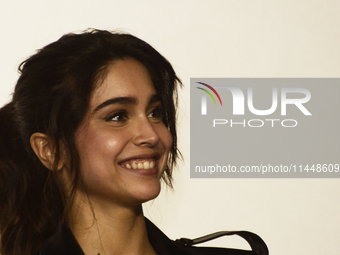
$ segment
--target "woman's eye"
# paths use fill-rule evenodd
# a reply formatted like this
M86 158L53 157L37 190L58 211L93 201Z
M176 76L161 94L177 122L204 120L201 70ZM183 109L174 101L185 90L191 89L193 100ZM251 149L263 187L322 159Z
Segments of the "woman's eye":
M163 113L161 107L157 107L155 108L148 114L148 118L153 118L162 120L163 118Z
M128 115L126 111L121 111L110 115L106 118L106 121L119 122L123 122L127 120L128 119Z

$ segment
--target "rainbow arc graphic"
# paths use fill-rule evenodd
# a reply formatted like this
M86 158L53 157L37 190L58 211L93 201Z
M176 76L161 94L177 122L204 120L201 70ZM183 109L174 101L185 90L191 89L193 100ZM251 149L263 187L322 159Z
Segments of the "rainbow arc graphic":
M216 90L211 86L205 83L199 82L197 82L197 83L205 86L211 90L218 98L221 105L222 107L222 102L220 97ZM211 92L210 92L206 89L199 87L195 87L204 91L208 94L210 95L210 96L213 100L216 106L217 106L216 100L215 99Z

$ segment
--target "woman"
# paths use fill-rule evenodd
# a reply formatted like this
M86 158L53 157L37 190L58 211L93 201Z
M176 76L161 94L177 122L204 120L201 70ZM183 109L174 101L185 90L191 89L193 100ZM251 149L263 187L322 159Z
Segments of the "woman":
M0 170L0 211L1 255L62 254L189 254L185 248L172 242L150 222L143 215L141 204L159 195L161 178L171 187L171 172L179 154L176 142L176 120L177 86L180 82L169 62L148 44L134 36L97 30L92 30L79 34L68 34L42 49L21 64L20 69L21 75L15 88L12 101L0 110L1 143Z

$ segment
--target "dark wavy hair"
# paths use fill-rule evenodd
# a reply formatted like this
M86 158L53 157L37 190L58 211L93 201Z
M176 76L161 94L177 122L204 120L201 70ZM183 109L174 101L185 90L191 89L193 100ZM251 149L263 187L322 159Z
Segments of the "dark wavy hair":
M5 255L31 255L38 251L42 243L55 232L58 225L64 220L73 199L66 199L60 188L60 184L53 171L49 171L40 161L33 151L30 145L30 138L33 133L38 132L45 133L51 140L55 148L55 157L54 168L57 168L60 157L60 142L64 144L69 160L70 168L74 177L73 190L81 184L80 161L75 142L75 131L87 112L91 95L97 83L106 76L108 68L114 61L129 58L134 58L143 64L148 70L154 86L161 99L165 112L163 121L173 136L173 142L163 178L168 185L172 186L171 176L173 167L180 153L177 148L176 123L177 87L180 82L169 62L152 47L145 42L131 35L100 30L89 30L79 34L66 34L57 41L48 45L26 60L19 66L20 76L16 85L12 101L0 109L0 254Z

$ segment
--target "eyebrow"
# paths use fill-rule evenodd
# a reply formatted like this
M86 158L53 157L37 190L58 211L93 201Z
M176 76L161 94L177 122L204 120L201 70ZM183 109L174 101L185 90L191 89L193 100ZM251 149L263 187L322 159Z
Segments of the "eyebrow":
M93 112L94 113L98 111L103 108L107 107L107 106L116 104L129 105L134 105L138 104L138 99L135 97L115 97L117 98L112 98L105 101L96 107ZM157 95L151 95L148 101L148 105L150 105L157 102L161 102L161 100L160 96L156 94Z

